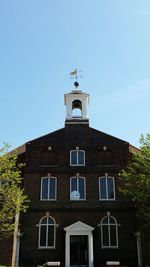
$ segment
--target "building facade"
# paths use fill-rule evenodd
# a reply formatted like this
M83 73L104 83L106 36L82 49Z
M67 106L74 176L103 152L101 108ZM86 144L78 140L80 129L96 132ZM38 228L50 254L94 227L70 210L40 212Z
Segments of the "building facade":
M142 257L140 233L135 209L131 202L124 197L118 190L119 182L118 175L120 171L126 167L129 161L131 147L128 142L124 141L92 128L89 125L89 121L87 112L89 100L89 95L80 90L73 90L65 96L66 114L65 127L61 129L31 141L27 143L18 149L21 160L25 162L23 174L23 185L26 193L30 200L29 208L26 213L20 215L20 232L18 235L16 264L20 266L29 266L29 267L41 265L46 262L60 262L61 267L101 267L106 266L106 261L119 261L121 266L136 267L142 267ZM0 263L4 263L10 257L5 257L4 253L0 252L1 259ZM144 257L148 257L148 252Z

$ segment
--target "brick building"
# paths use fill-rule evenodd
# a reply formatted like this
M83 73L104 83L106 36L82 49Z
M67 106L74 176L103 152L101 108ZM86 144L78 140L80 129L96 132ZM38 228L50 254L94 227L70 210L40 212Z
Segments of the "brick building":
M80 90L74 90L65 95L66 114L65 127L61 129L26 143L18 149L19 156L25 164L23 176L23 185L30 200L30 206L26 213L20 216L20 233L18 236L16 264L20 266L36 266L44 263L48 261L59 261L62 267L99 267L106 266L106 261L119 261L121 266L142 267L141 239L137 221L136 211L131 202L119 193L118 188L118 173L127 166L132 147L129 143L90 127L87 113L87 109L89 101L89 95ZM10 258L3 249L1 244L0 257L0 263L7 264ZM148 257L148 247L145 251L145 257ZM75 111L79 111L76 116Z

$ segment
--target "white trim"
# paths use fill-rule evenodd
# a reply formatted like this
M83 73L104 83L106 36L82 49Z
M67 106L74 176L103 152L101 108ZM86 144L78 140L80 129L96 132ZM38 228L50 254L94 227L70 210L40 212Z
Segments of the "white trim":
M70 150L70 166L85 166L85 150L80 150L79 148L75 150ZM71 163L71 154L72 152L76 152L77 153L76 156L76 163L74 164ZM83 161L84 163L83 164L79 164L79 154L78 156L79 152L83 152Z
M74 177L70 177L70 201L82 201L86 200L86 181L85 177L79 176L72 176ZM72 194L71 187L71 180L74 178L78 179L77 180L77 190L75 190L79 192L79 179L82 178L84 182L84 198L74 199L71 198L71 192Z
M101 219L101 225L100 223L101 229L101 247L104 248L117 248L119 247L118 240L118 226L119 226L116 220L113 216L107 216L109 215L105 216ZM103 226L107 226L108 228L108 232L109 244L108 246L104 246L103 243ZM116 245L114 246L111 245L111 237L110 230L111 226L115 226L116 241ZM108 219L108 223L103 223L103 221L106 217ZM110 223L110 218L112 218L113 219L115 223Z
M112 201L116 200L115 185L115 178L111 176L108 176L108 174L104 174L106 175L104 176L99 177L98 181L99 187L99 200L102 201ZM101 198L101 192L100 188L101 190L100 184L100 180L103 178L107 179L106 180L106 189L105 187L106 191L106 198ZM109 198L108 195L108 179L112 179L113 181L113 189L114 197L113 198Z
M86 224L81 222L82 221L79 221L69 226L64 228L65 232L66 230L66 235L65 252L65 267L70 267L70 236L75 235L84 235L88 236L88 252L89 258L88 256L89 262L88 266L91 267L93 267L94 256L93 255L93 236L92 232L94 229L94 228Z
M41 181L40 196L40 201L56 201L57 199L57 178L52 176L44 176L46 177L41 177ZM42 198L42 193L43 181L44 179L48 179L48 196L47 200L46 198ZM50 188L50 179L55 179L55 198L49 198L50 196L49 192Z
M120 262L118 261L107 261L106 264L106 266L120 266Z
M45 216L41 218L39 224L37 226L39 227L38 238L38 249L55 249L56 245L56 223L53 217L51 216ZM40 245L41 235L41 225L44 226L46 226L46 244L48 244L48 226L50 225L54 227L54 244L53 246L49 246L45 245L47 246L42 246ZM48 220L50 218L53 220L53 224L48 224ZM43 224L41 224L41 223L44 218L47 218L47 222Z
M47 262L47 266L52 266L57 267L55 266L60 266L60 262Z

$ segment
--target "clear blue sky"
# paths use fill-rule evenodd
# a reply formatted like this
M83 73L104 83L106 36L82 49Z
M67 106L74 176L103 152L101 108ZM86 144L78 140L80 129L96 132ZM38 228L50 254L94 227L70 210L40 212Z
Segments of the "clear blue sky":
M64 93L68 92L73 89L73 83L68 74L76 67L83 70L83 77L80 81L80 89L90 93L90 103L89 110L90 126L127 141L134 145L139 146L138 140L141 133L150 132L150 0L139 0L25 0L0 0L0 119L1 123L0 132L0 145L4 141L10 143L14 148L30 140L63 127L65 118Z

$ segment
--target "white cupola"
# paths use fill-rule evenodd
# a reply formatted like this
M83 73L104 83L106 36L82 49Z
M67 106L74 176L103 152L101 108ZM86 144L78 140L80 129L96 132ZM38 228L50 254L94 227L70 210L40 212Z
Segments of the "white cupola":
M77 90L72 90L71 92L64 95L64 100L66 107L66 124L88 124L89 122L87 110L87 107L89 103L89 94L86 93L76 89Z

